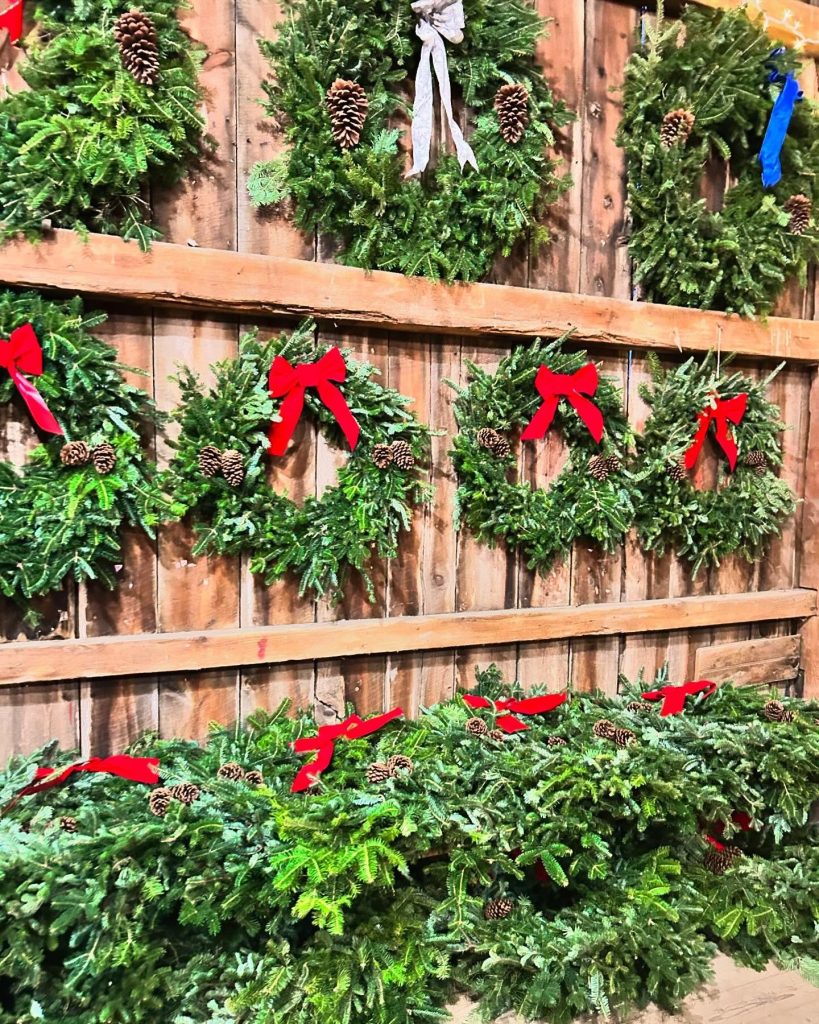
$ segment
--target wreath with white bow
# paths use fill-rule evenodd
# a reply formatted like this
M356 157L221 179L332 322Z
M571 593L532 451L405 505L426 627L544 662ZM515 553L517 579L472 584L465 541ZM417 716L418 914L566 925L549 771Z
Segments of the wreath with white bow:
M275 71L266 86L269 113L284 130L290 150L278 160L256 165L249 180L250 199L260 207L291 200L299 227L336 238L342 263L435 278L474 280L486 275L498 253L508 254L517 241L531 232L535 244L547 240L550 233L540 222L544 211L570 183L559 176L547 149L553 142L552 128L566 125L574 116L553 96L533 55L545 24L528 0L487 4L480 0L336 0L286 0L287 16L275 41L261 44ZM433 168L428 165L434 123L443 119L457 155L441 155ZM415 75L411 161L407 159L406 124ZM460 102L469 116L465 134L456 117Z

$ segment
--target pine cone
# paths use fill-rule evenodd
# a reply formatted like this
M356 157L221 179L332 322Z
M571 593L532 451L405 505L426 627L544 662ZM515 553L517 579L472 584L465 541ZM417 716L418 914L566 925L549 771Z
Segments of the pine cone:
M220 464L223 477L228 484L232 487L238 487L242 482L244 478L244 459L240 452L233 449L228 449L221 454Z
M753 450L746 455L743 461L747 466L752 467L758 476L764 476L767 470L768 465L765 453L759 450Z
M640 715L649 714L655 709L651 703L643 701L631 701L626 706L626 710L633 714L638 714Z
M603 481L608 477L609 473L607 466L607 459L603 456L599 454L591 457L588 463L588 470L590 475L595 479L599 481Z
M69 816L64 816L59 819L59 827L64 831L70 833L76 833L78 830L78 824L76 818Z
M684 466L681 461L668 462L666 471L668 476L675 482L680 482L684 480L686 474Z
M371 458L372 462L381 470L385 469L394 461L394 454L390 445L382 443L378 443L372 448Z
M369 783L374 784L379 784L388 780L393 775L387 763L379 762L373 762L366 768L366 778Z
M784 704L777 700L770 700L764 705L763 712L764 716L771 722L788 723L795 721L795 714L787 710Z
M349 149L358 145L368 110L368 99L362 86L355 82L336 79L326 94L326 100L329 112L333 137L336 143L343 149Z
M151 86L157 82L159 71L159 54L156 28L152 20L148 15L136 10L121 14L114 26L114 36L119 48L123 65L139 84Z
M411 446L407 441L401 440L392 441L391 448L394 463L399 470L407 470L412 469L415 465L415 460Z
M254 786L260 786L264 784L263 774L260 770L254 769L246 772L244 776L244 782L249 785Z
M200 795L200 790L198 786L189 782L185 782L170 787L170 791L173 798L185 805L189 805L196 801Z
M561 747L567 745L567 741L563 738L556 735L552 735L547 738L547 747Z
M210 478L214 477L221 472L221 452L215 445L206 445L198 452L198 465L201 472L205 477Z
M612 738L618 747L624 747L631 746L637 742L637 738L634 732L625 728L616 728Z
M660 131L660 143L666 149L678 144L682 145L686 144L695 123L695 115L683 107L669 112L664 116Z
M506 918L510 915L514 908L514 902L507 897L501 897L487 901L484 907L484 918L488 920L497 920Z
M217 772L217 778L235 781L242 781L245 777L245 772L242 766L235 762L227 762L220 767Z
M783 210L791 215L788 227L789 232L796 235L802 235L810 225L812 209L811 199L801 193L790 197L783 203Z
M94 447L91 451L91 460L98 474L103 475L107 475L114 469L117 459L117 454L112 444L104 442Z
M150 812L158 817L164 817L173 797L172 791L168 788L164 787L156 787L150 793L148 799L148 804Z
M482 719L477 717L472 717L467 720L465 727L470 734L477 736L484 736L489 732L488 727Z
M61 447L60 454L60 458L62 463L67 466L72 467L84 465L90 461L91 453L87 443L81 440L69 441Z
M481 428L477 434L477 439L479 446L489 450L496 458L504 458L508 457L511 451L511 447L507 439L497 431L491 428Z
M714 875L723 875L732 864L742 856L742 852L735 846L730 845L721 849L713 848L706 853L703 863L707 870L711 871Z
M593 728L594 735L599 738L613 740L618 730L616 726L610 720L602 719L595 722Z
M395 775L400 772L408 774L412 774L414 767L412 760L404 754L396 754L388 758L387 765L391 775Z
M605 463L608 473L618 472L621 467L621 463L619 457L613 454L606 457Z
M498 117L500 132L506 144L516 144L521 140L530 121L529 112L529 93L522 84L507 84L500 87L495 96L494 105Z
M487 739L497 742L504 742L506 734L500 729L492 729L485 734Z

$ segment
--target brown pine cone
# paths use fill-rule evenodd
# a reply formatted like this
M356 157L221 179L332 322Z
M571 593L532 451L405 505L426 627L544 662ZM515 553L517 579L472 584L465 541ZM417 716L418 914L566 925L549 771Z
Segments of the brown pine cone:
M613 454L606 457L605 462L607 472L610 473L618 472L621 467L621 463L619 457Z
M665 148L670 148L675 145L685 145L687 142L695 123L695 115L683 107L669 112L664 116L660 131L660 143Z
M465 724L466 731L475 736L485 736L489 731L487 724L480 718L475 717L470 717Z
M78 824L76 818L69 816L64 816L59 819L59 826L61 830L70 833L76 833L78 830Z
M796 235L802 235L810 225L812 206L811 199L801 193L790 197L783 204L784 211L790 214L790 221L788 227L789 232Z
M148 804L150 812L156 816L160 817L164 817L171 802L173 795L170 789L165 787L156 787L150 793L148 799Z
M91 453L87 443L81 440L69 441L61 447L60 454L61 461L65 466L74 467L84 465L90 461Z
M246 772L244 776L244 782L249 785L254 786L260 786L264 784L263 773L259 770L253 769Z
M151 86L156 83L159 73L159 52L156 28L152 20L148 15L136 10L121 14L114 26L114 36L119 48L123 65L139 84Z
M567 741L563 738L556 735L552 735L547 738L547 746L552 747L561 747L567 745Z
M597 737L603 739L614 740L617 732L617 727L610 720L604 719L600 719L594 723L593 730L593 734Z
M625 728L617 728L612 738L618 747L624 747L630 746L637 743L637 738L634 732Z
M240 452L233 449L229 449L224 451L221 455L220 463L222 474L226 482L232 487L238 487L242 482L244 478L244 459Z
M234 781L242 781L245 777L245 771L242 766L235 762L227 762L220 767L217 772L217 778Z
M391 775L396 775L399 771L408 774L412 774L414 767L412 760L404 754L397 754L389 757L386 763Z
M388 780L393 775L387 763L379 762L373 762L366 768L366 778L369 783L374 784L379 784Z
M383 443L379 443L374 446L372 450L371 457L372 462L381 470L386 469L394 461L394 454L390 445Z
M485 734L487 739L497 742L504 742L506 735L501 729L492 729Z
M327 92L326 99L330 117L332 134L335 141L342 149L349 149L358 145L368 111L368 100L364 89L357 82L336 79Z
M515 83L501 86L495 96L494 105L498 118L500 132L506 144L516 144L521 140L530 121L529 110L529 93L523 85Z
M484 918L488 920L497 920L506 918L510 915L514 908L514 902L507 897L501 897L487 901L484 907Z
M94 447L91 451L91 460L98 474L103 475L107 475L114 469L117 459L116 449L109 442L104 442Z
M685 467L681 461L673 461L668 463L666 471L668 476L675 482L680 482L684 480L686 475Z
M511 451L511 447L507 439L497 431L492 428L481 428L477 433L477 441L480 447L487 449L497 458L504 458L508 457Z
M590 475L595 479L599 481L603 481L608 478L609 472L607 465L607 459L603 456L598 454L591 457L588 463L588 470Z
M765 475L768 466L766 454L760 450L753 450L746 455L743 460L746 465L754 469L756 475L761 476Z
M397 440L392 442L391 446L393 461L397 468L401 470L407 470L412 469L415 465L415 460L411 446L407 441L401 440Z
M763 712L764 716L771 722L788 723L795 721L795 714L787 710L784 704L777 700L770 700L764 705Z
M711 848L706 854L703 862L706 869L717 875L723 875L726 871L737 860L741 858L742 854L741 850L735 846L727 846L722 849Z
M219 448L213 445L209 444L200 449L197 459L199 468L201 472L205 477L210 478L214 477L221 472L221 458L222 454Z
M173 798L185 805L189 805L196 801L200 795L200 790L198 786L189 782L185 782L170 787L170 791Z
M643 701L631 701L626 706L627 711L633 714L649 714L654 710L654 706L651 703Z

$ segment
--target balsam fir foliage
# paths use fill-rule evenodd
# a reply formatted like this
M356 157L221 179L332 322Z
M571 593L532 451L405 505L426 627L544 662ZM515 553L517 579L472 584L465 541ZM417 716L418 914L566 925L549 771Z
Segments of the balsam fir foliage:
M780 534L784 521L795 512L795 497L789 485L775 474L782 463L781 433L786 427L775 404L768 401L765 392L781 366L760 381L729 369L725 358L720 366L712 353L700 361L692 359L666 370L653 353L648 358L651 380L639 389L651 412L637 441L635 521L644 548L661 554L669 548L690 562L695 573L703 567L717 566L725 556L735 553L752 562L772 539ZM732 473L720 449L716 485L710 489L697 488L690 475L677 482L668 473L670 464L679 463L691 443L697 428L697 416L708 404L712 393L726 400L744 392L749 396L743 420L731 429L739 450L736 468ZM743 461L751 451L764 453L766 470L760 473ZM699 458L704 462L711 442L708 438Z
M508 256L514 243L531 232L536 245L548 239L550 233L539 222L548 206L569 186L569 179L556 177L556 165L545 150L554 143L552 128L566 125L574 116L552 94L533 56L545 24L528 0L465 1L466 33L463 43L446 47L454 98L460 97L472 116L473 130L469 139L480 170L460 170L456 157L445 155L419 179L404 179L412 87L421 47L415 32L416 18L409 3L382 0L286 0L286 18L275 41L261 43L275 73L266 85L269 115L283 128L290 148L277 162L257 164L248 183L251 200L260 207L292 199L299 227L332 236L341 244L340 260L351 265L437 278L473 280L486 276L498 252ZM363 86L370 104L359 146L343 151L333 139L324 95L337 77ZM501 136L493 104L496 91L506 83L520 83L529 93L530 124L521 142L509 146Z
M372 600L374 594L370 571L372 556L387 559L397 556L400 534L410 527L414 506L428 498L428 488L416 470L378 469L371 460L375 444L406 440L418 465L428 460L430 431L409 410L411 400L377 382L375 368L345 356L347 380L338 386L361 429L358 444L338 471L337 480L319 496L309 495L300 505L270 485L266 477L269 468L267 431L279 408L268 393L268 370L278 354L294 365L316 362L328 348L316 343L314 322L305 320L294 333L262 342L254 331L241 339L238 359L223 360L212 368L216 382L209 389L186 367L177 377L183 400L173 415L182 427L165 483L183 514L190 514L198 537L192 553L250 554L250 571L261 575L268 584L292 572L299 580L301 593L330 594L340 600L352 571L360 574ZM220 476L205 477L197 464L200 449L211 444L223 450L234 449L244 457L244 482L233 488ZM330 444L347 453L348 447L333 417L311 388L307 390L303 418L313 419Z
M623 407L623 395L612 378L601 376L593 401L604 415L605 431L601 444L597 444L574 409L564 400L560 401L550 430L562 435L568 447L568 463L547 487L509 479L519 460L514 451L501 459L479 444L478 431L489 426L512 439L529 421L543 402L533 383L542 363L558 374L573 374L589 361L585 351L563 351L571 331L557 339L518 347L491 372L469 362L467 385L456 389L455 413L460 432L455 438L451 454L459 479L457 498L459 524L473 532L477 538L492 545L502 540L509 548L519 547L529 567L544 572L581 537L595 542L606 550L613 550L622 540L634 517L631 477L623 465L633 440ZM597 455L617 457L621 467L601 481L589 473L589 459ZM533 452L546 441L532 441L525 444Z
M102 313L86 313L79 297L64 303L46 301L37 293L0 292L0 337L7 338L15 328L31 322L43 351L43 375L31 379L65 433L64 437L42 434L42 441L23 468L0 462L0 592L25 606L31 598L60 588L67 577L78 581L98 579L112 588L116 582L115 564L123 560L119 533L125 524L138 526L150 534L161 519L173 511L156 486L154 468L146 456L142 433L156 421L155 406L144 391L126 382L114 348L91 332L107 318ZM91 463L75 467L64 466L60 458L61 447L70 440L82 440L92 447L108 441L117 452L114 471L101 476ZM0 404L10 403L18 416L29 420L28 412L7 372L0 370Z
M150 226L149 189L173 185L182 178L185 168L201 154L204 123L199 114L200 93L197 78L203 53L179 27L178 0L148 0L137 7L154 21L158 34L160 69L155 86L140 85L123 66L113 29L118 16L136 7L132 0L39 0L36 30L25 39L26 57L17 67L31 90L10 94L0 101L0 158L4 171L0 185L0 240L22 232L29 237L38 238L44 219L56 227L117 234L138 240L143 249L160 233Z
M94 1024L108 1020L136 1024L385 1024L446 1021L446 1004L460 991L479 1001L485 1020L512 1008L528 1018L567 1024L580 1014L623 1012L652 1001L671 1009L707 978L716 948L757 969L772 959L809 968L819 957L819 852L808 812L819 788L819 705L787 702L799 715L794 723L770 723L761 712L767 694L728 685L674 717L628 713L629 687L617 698L578 694L554 713L525 718L530 729L498 743L469 734L464 724L474 713L459 696L359 741L338 741L333 763L310 792L293 796L289 787L302 760L290 743L318 728L311 716L255 713L243 727L213 731L205 745L146 736L130 753L161 758L162 784L194 781L202 794L190 807L173 801L164 819L148 812L148 788L103 775L79 775L69 784L19 801L0 822L0 1024ZM75 758L50 749L13 762L0 778L0 807L31 779L35 764L64 765ZM703 831L716 822L744 854L720 877L705 870ZM414 771L373 786L365 781L366 764L397 753L412 757ZM262 770L267 783L259 788L215 778L226 760ZM623 749L593 734L600 717L635 731L638 743ZM494 699L507 694L496 669L479 674L479 692ZM512 899L513 912L503 920L485 920L483 906L500 895ZM751 816L753 830L740 833L730 820L736 810ZM65 833L56 824L63 814L77 819L77 833Z
M635 264L635 277L645 300L708 309L722 309L747 315L768 313L792 275L804 281L807 264L819 252L819 235L815 225L799 236L788 231L790 215L782 206L793 194L819 198L814 175L819 162L819 124L814 103L805 98L797 104L782 151L782 180L771 191L763 189L758 157L771 109L781 86L768 80L772 69L782 73L799 69L798 55L775 44L760 25L741 11L707 11L690 5L679 22L649 28L646 45L633 53L626 68L623 118L617 137L626 154L631 228L629 249ZM685 109L696 117L688 143L664 147L659 143L663 116L674 109ZM721 209L713 209L700 191L704 180L717 181L731 180Z

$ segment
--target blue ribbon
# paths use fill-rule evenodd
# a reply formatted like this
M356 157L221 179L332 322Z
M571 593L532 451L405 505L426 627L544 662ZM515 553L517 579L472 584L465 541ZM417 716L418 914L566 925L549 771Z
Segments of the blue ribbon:
M796 103L801 97L799 86L793 74L789 72L784 77L783 86L772 108L759 156L762 168L762 183L765 188L771 188L779 182L782 176L780 155Z

